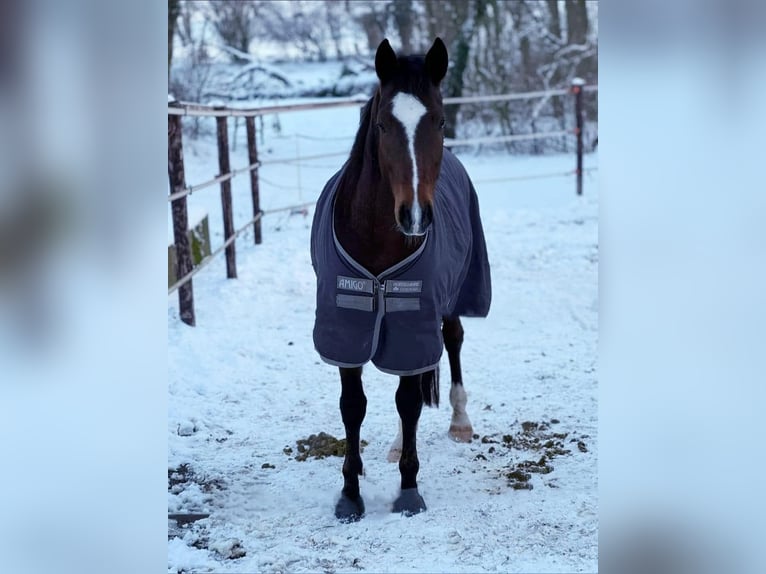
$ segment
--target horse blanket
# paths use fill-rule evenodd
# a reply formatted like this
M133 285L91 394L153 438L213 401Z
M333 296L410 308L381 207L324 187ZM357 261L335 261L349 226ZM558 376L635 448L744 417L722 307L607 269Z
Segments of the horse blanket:
M346 252L335 235L333 209L338 183L342 169L328 181L317 202L311 232L311 260L317 279L316 313L313 337L316 350L325 362L340 367L359 367L370 361L381 371L398 375L414 375L437 368L443 349L441 322L443 316L486 317L489 311L491 299L490 270L476 192L468 175L458 159L445 148L433 206L433 219L418 250L408 257L377 276L373 275Z

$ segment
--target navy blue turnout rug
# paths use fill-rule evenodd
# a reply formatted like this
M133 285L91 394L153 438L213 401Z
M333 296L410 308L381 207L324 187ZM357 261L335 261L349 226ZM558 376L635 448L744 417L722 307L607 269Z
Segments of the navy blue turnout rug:
M434 217L419 250L376 277L350 257L336 238L333 222L333 206L342 169L328 181L317 202L311 233L311 260L317 279L316 316L313 337L316 350L325 362L340 367L358 367L370 361L381 371L398 375L413 375L437 368L443 349L441 322L443 316L487 317L491 300L490 270L476 192L465 169L456 157L445 148L433 206Z

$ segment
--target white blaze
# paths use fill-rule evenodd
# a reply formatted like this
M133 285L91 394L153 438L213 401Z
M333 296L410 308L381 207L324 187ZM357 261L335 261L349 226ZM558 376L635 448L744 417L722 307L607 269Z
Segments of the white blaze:
M412 209L413 230L416 234L421 232L421 209L418 198L418 172L416 163L415 148L415 135L416 129L421 119L426 113L426 108L415 96L406 93L400 92L393 99L392 112L394 116L403 126L406 134L408 146L410 153L413 175L413 183L414 197Z

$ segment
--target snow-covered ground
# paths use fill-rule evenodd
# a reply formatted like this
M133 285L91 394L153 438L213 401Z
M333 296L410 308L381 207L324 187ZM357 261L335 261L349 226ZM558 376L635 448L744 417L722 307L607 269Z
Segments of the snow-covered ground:
M364 379L369 403L363 429L365 474L360 483L368 514L357 524L339 524L332 512L342 486L341 457L296 461L296 441L321 432L344 437L338 405L340 386L336 369L322 363L313 349L314 278L308 250L311 214L270 213L263 220L263 245L253 246L250 232L237 241L238 280L225 280L225 261L220 257L193 280L198 326L190 328L179 321L176 295L168 299L169 410L168 415L168 470L175 469L168 497L168 512L206 512L211 517L169 532L168 572L595 572L597 568L597 452L598 223L597 172L586 177L584 196L576 197L573 177L505 181L501 178L572 170L573 156L527 158L458 152L477 186L492 269L493 303L488 319L464 319L463 372L473 426L480 438L467 445L449 440L448 376L442 377L442 408L423 410L418 432L419 486L429 510L409 519L389 512L399 486L398 466L385 460L398 425L394 401L397 379L367 366ZM348 151L359 117L354 108L280 115L277 138L274 118L265 117L261 160ZM267 163L261 171L262 208L267 209L315 200L324 182L345 160L340 156L311 160L300 166ZM198 183L218 173L213 136L185 144L187 182ZM548 457L551 473L530 473L532 489L514 489L505 474L527 461L536 461L551 448L538 450L546 441L571 452ZM188 203L209 213L213 249L223 241L218 189L210 188L191 196ZM247 176L233 178L235 225L242 225L252 214ZM246 165L245 132L240 124L232 167ZM585 165L596 166L597 155L589 155ZM444 354L442 372L449 373Z

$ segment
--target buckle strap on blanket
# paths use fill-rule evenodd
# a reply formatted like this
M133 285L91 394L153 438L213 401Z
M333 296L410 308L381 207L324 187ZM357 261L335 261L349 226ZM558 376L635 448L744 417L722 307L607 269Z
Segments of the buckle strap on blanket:
M337 276L337 290L349 291L365 294L361 295L342 293L336 293L336 307L368 312L376 311L376 293L380 289L381 294L413 294L422 292L422 280L411 280L407 281L393 280L384 281L379 285L371 279L365 279ZM420 298L408 296L401 297L389 296L380 296L380 304L384 306L384 312L420 311Z

